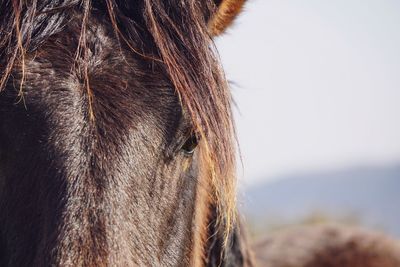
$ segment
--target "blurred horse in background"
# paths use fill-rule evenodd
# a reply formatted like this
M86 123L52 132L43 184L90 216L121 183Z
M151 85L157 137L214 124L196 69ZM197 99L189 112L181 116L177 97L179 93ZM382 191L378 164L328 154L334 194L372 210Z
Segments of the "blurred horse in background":
M380 233L375 232L357 227L332 224L300 226L278 231L261 240L254 245L254 250L259 266L272 267L393 267L400 266L400 242L392 239Z

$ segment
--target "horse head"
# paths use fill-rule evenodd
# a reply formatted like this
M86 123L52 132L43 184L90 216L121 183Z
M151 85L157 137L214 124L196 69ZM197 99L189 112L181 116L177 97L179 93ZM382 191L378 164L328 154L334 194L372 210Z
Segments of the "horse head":
M231 111L231 96L213 45L213 38L225 30L241 10L245 0L196 1L192 0L142 0L138 1L108 0L35 0L29 1L1 0L0 8L0 266L220 266L243 262L235 209L234 130Z

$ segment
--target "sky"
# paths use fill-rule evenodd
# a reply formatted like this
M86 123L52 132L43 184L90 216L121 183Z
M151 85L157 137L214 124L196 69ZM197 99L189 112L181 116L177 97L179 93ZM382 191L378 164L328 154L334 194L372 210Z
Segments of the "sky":
M319 170L340 169L362 165L385 165L400 163L400 1L396 0L249 0L244 12L226 34L218 38L216 42L237 105L235 116L243 166L239 171L240 182L246 186L277 179L287 174Z

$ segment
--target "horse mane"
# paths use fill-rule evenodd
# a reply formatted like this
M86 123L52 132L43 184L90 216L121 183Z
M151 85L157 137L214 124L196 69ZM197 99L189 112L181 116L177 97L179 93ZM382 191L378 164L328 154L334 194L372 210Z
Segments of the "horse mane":
M79 44L76 53L75 64L70 68L77 68L83 72L83 79L87 90L89 105L92 100L87 67L85 63L89 53L85 38L90 16L96 11L108 17L119 43L129 46L132 51L151 63L163 64L171 83L174 87L184 109L190 116L194 130L202 140L200 146L202 173L206 176L199 179L206 179L211 188L208 192L209 202L217 207L217 231L224 234L226 239L235 222L235 136L231 108L231 96L208 27L208 21L216 8L216 2L209 0L205 1L185 0L144 0L135 2L123 0L62 0L58 1L44 0L23 1L19 0L0 0L0 91L4 89L12 71L17 66L21 68L20 97L23 98L24 67L27 55L33 53L50 37L62 31L65 24L76 14L80 14L82 22ZM140 42L147 45L138 46L137 36L142 36Z

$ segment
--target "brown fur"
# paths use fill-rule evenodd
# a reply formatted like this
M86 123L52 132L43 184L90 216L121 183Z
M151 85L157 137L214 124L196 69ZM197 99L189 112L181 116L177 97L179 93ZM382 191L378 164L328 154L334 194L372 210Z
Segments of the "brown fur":
M240 251L242 246L236 224L234 134L231 110L231 96L211 38L208 26L216 5L226 6L221 1L167 0L126 1L122 0L34 0L30 1L0 0L0 7L0 185L0 266L182 266L195 265L222 266L235 265L231 251ZM195 133L200 139L199 149L193 154L185 154L184 145Z
M296 227L292 229L277 232L254 246L257 257L258 266L273 267L396 267L400 266L400 243L391 239L383 234L373 232L354 227L350 227L335 225L325 225L321 226L314 226Z
M208 25L210 33L215 36L222 34L232 23L237 16L242 10L246 0L226 0L224 1L217 1L221 3L219 4L217 12L213 16Z

